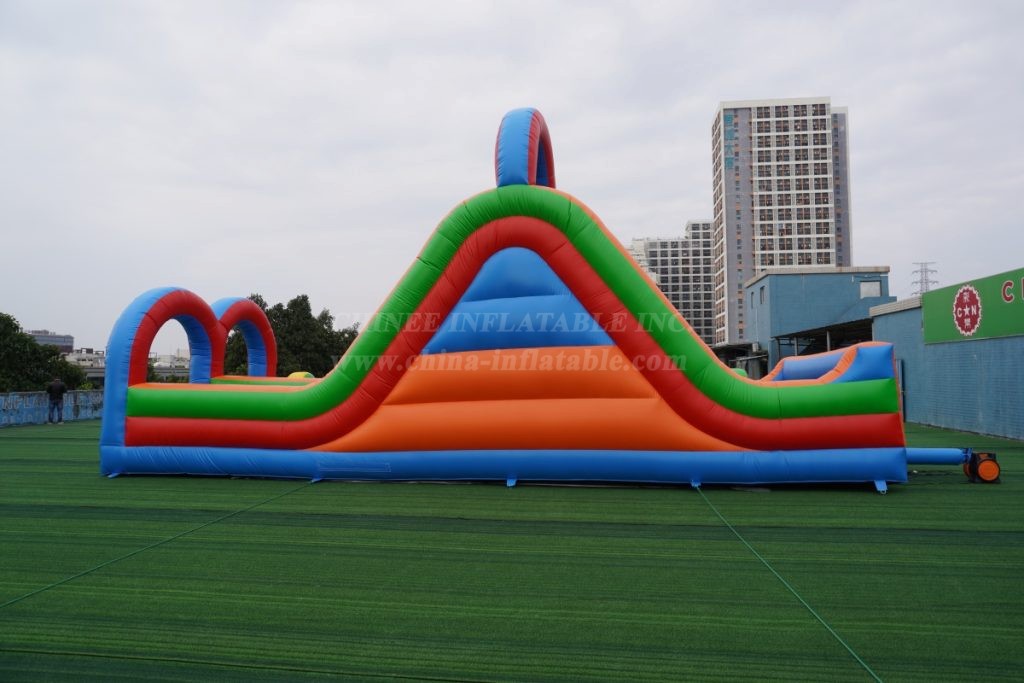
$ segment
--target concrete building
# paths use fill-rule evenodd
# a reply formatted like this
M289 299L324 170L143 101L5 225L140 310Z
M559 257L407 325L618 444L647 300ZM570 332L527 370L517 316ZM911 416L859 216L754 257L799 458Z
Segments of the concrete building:
M61 353L72 353L74 345L74 337L71 335L65 335L47 330L27 330L26 334L31 335L38 345L50 345L55 346L59 349Z
M647 271L672 304L682 315L701 338L710 345L713 339L713 286L712 223L707 220L688 221L683 236L633 239L630 250L641 268Z
M174 354L158 354L151 351L149 355L150 361L154 368L159 371L163 370L178 369L190 369L190 357L187 352L178 348Z
M659 238L648 238L636 239L636 238L631 241L630 252L631 256L640 268L660 289L661 287L661 279L659 273L655 272L650 266L647 254L647 241L657 241Z
M82 368L105 368L105 349L81 348L64 354L64 358L70 363L78 366Z
M104 386L106 361L105 349L81 348L64 355L64 359L70 363L76 365L82 369L88 382L98 389Z
M750 341L750 322L745 316L744 283L765 270L851 265L851 235L846 108L833 107L828 97L722 102L712 125L713 176L714 340L715 345L736 344Z
M904 417L908 422L1024 440L1024 364L1019 361L1024 355L1024 267L1017 270L930 291L921 296L871 308L874 339L893 343L902 391Z
M753 351L738 364L753 378L761 377L784 357L828 351L872 339L871 307L894 302L896 298L889 295L888 278L889 267L830 267L803 269L769 269L745 282L745 317L748 321L748 335Z

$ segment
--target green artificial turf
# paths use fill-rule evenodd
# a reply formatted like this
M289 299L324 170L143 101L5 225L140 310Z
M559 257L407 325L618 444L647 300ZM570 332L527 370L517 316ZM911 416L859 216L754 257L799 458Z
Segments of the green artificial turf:
M337 483L161 477L102 478L98 474L98 422L0 429L0 680L304 680L313 678L467 680L872 680L836 635L883 680L1018 680L1024 668L1022 573L1024 569L1024 444L910 426L908 439L917 446L972 446L998 451L1004 477L1000 485L969 484L957 467L918 467L908 483L877 496L870 485L754 488L607 488L477 485Z

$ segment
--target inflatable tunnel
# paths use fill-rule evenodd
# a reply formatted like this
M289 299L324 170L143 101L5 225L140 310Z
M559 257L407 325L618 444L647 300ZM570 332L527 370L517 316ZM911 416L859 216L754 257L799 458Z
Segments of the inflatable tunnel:
M108 348L100 465L103 474L176 474L335 479L554 481L676 483L874 482L878 488L907 479L907 459L891 345L871 342L817 357L791 359L760 382L740 376L721 363L585 204L556 188L552 143L544 118L535 109L519 109L502 119L495 149L496 187L460 203L440 223L410 268L331 373L322 378L275 378L275 338L264 313L247 299L224 299L211 306L181 287L149 290L129 305L115 325ZM146 383L146 361L155 332L173 318L186 329L193 358L189 385ZM226 336L234 326L242 332L249 354L248 376L223 375ZM935 459L962 457L958 449L935 449Z

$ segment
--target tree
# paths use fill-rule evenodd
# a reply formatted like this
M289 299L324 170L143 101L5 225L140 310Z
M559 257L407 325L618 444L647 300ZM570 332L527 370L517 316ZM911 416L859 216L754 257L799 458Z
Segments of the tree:
M41 391L49 381L55 377L62 379L69 389L75 389L86 381L85 374L81 369L65 360L57 347L49 345L41 346L29 335L21 331L21 326L13 316L0 312L0 392Z
M286 376L295 371L307 371L320 378L330 372L358 334L358 324L339 330L334 329L334 318L326 308L314 317L308 296L304 294L294 298L286 304L279 303L269 308L264 299L256 293L249 296L267 315L275 334L278 354L277 376ZM247 352L242 334L235 329L228 339L225 357L225 374L247 374Z

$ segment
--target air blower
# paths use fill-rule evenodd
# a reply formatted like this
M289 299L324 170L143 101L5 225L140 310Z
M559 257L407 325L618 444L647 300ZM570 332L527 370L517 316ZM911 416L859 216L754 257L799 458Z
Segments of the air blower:
M1001 470L995 453L977 452L972 451L968 459L963 465L964 471L969 480L973 483L999 483Z

